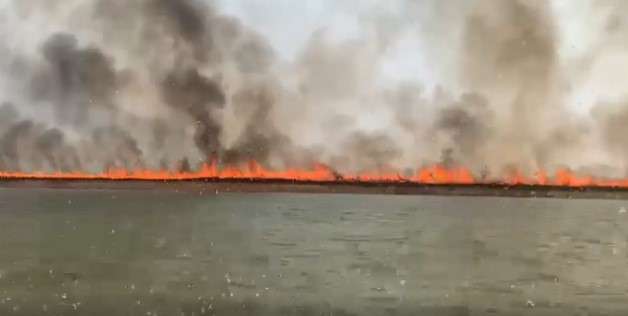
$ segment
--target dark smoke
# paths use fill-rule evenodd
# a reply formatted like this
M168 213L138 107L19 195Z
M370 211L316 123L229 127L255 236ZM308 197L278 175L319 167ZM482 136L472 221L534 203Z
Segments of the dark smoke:
M488 142L492 132L490 124L494 119L494 114L488 106L488 101L483 97L479 95L469 94L464 94L460 100L442 109L436 118L434 129L439 133L445 134L451 141L451 148L446 148L443 157L444 165L452 165L456 161L460 161L459 164L467 166L482 155L485 151L482 145Z
M61 168L60 163L56 158L56 151L62 149L64 144L64 137L62 133L57 129L50 129L38 137L35 145L38 150L42 155L45 160L49 165L52 170L61 170L67 168Z
M205 13L208 8L201 5L198 1L192 0L183 0L177 1L163 0L148 1L148 11L152 16L153 20L157 20L164 19L163 24L168 25L172 32L176 41L180 40L190 45L194 48L194 57L200 62L204 62L208 57L206 53L211 49L211 38L207 29L207 17Z
M117 79L110 60L96 47L79 48L76 37L69 34L61 33L52 35L42 46L42 54L47 62L35 76L31 82L33 102L41 101L53 103L57 120L62 123L68 123L78 125L88 123L89 108L97 106L112 107L112 98L116 89Z
M499 159L507 159L499 163L489 157L478 157L482 160L489 160L489 165L512 164L525 168L544 168L545 161L535 161L536 146L553 128L553 121L561 110L560 94L557 90L557 37L549 2L509 1L487 1L478 1L477 7L467 19L464 34L463 77L467 86L475 91L492 97L494 101L495 117L484 120L482 124L493 126L490 144L495 147L483 151L494 155L500 155ZM487 135L470 130L461 132L468 138L474 138L476 134L482 137ZM510 152L515 151L513 145L521 148L510 158ZM463 131L467 127L461 126Z
M1 104L0 105L0 127L3 128L9 125L13 122L18 118L18 112L13 104L9 102L5 102Z
M357 171L387 171L394 170L393 163L401 154L402 149L398 147L394 140L390 136L379 133L370 133L354 132L343 142L343 147L349 154L341 158L349 162L349 166L345 166L346 169L357 166L361 169Z
M33 130L34 123L29 120L12 124L8 112L3 126L14 124L3 132L3 170L32 170L36 169L59 170L80 167L80 161L89 161L90 171L121 168L134 169L154 166L191 171L201 162L218 161L229 163L239 163L254 159L264 163L276 149L289 150L290 140L274 127L272 90L241 86L233 97L235 103L244 103L251 115L239 121L244 130L235 143L226 147L222 140L226 130L221 118L229 97L221 77L227 75L223 66L232 61L238 66L236 76L264 74L273 63L273 53L262 37L244 28L238 21L215 14L212 8L200 1L146 0L131 4L126 1L87 1L79 12L92 12L94 20L87 27L101 30L106 42L94 42L66 32L51 34L40 46L40 59L27 60L25 70L31 74L24 84L28 101L54 113L54 118L41 120L52 127L29 141L35 150L27 157L17 149ZM34 13L38 10L36 2L22 5L23 12ZM61 147L74 154L67 161L58 153ZM65 133L72 133L79 140L67 143ZM197 152L186 147L186 139L191 139ZM126 36L135 36L135 44ZM51 11L61 7L46 7ZM44 161L38 164L27 160ZM15 55L16 60L25 58Z
M16 123L7 130L0 141L0 147L2 151L2 165L8 169L6 170L21 170L22 166L20 162L22 159L19 149L21 145L20 142L29 137L29 134L33 128L33 123L26 121L21 121Z
M273 93L272 88L267 84L250 85L245 90L239 91L233 96L233 103L237 105L236 110L239 118L242 118L248 122L244 126L243 130L233 145L225 151L223 158L223 162L229 164L241 161L253 160L258 161L268 161L273 153L282 153L288 147L292 145L287 137L279 132L276 128L273 119L273 108L276 101L276 97Z
M143 165L143 154L135 139L126 131L116 127L106 127L93 130L91 139L96 148L108 148L107 154L105 157L106 169L122 169L133 170L142 169Z
M201 75L194 69L188 69L178 73L173 73L167 76L161 85L164 101L172 107L188 114L194 122L195 126L195 133L194 137L196 145L204 153L206 157L213 160L217 159L220 151L220 144L219 140L221 128L220 123L213 117L212 108L223 108L225 101L225 96L218 83Z

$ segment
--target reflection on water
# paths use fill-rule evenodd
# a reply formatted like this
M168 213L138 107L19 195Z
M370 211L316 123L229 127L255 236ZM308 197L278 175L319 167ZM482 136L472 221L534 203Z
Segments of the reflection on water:
M22 190L0 189L0 315L418 315L599 315L625 315L628 310L628 274L624 273L628 257L628 214L620 210L628 203L622 201L404 196L326 195L304 194L236 194L216 195L133 190L122 191Z

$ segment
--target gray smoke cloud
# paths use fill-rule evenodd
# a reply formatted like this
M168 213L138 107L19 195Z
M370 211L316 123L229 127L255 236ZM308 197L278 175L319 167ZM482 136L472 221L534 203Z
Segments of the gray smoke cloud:
M314 162L324 162L340 172L407 170L439 162L447 166L467 166L486 179L497 179L513 168L531 173L538 169L572 168L605 176L624 175L628 162L628 144L624 137L628 120L626 101L597 102L591 115L575 115L570 108L570 85L581 85L608 50L626 51L620 39L628 29L620 9L610 14L596 6L605 19L597 45L581 58L566 60L560 51L563 44L554 6L550 2L474 0L470 1L396 1L399 11L387 10L382 3L359 15L360 38L334 41L324 29L313 33L294 61L282 60L264 36L247 26L247 22L224 14L206 0L96 0L56 2L37 0L3 2L4 21L0 28L0 74L0 151L0 171L100 171L108 169L162 169L190 171L209 161L235 165L255 160L269 168L309 167ZM425 42L422 54L441 66L439 75L452 84L432 89L411 81L381 85L380 71L389 51L410 33ZM599 155L578 155L583 151L599 151ZM623 1L609 1L607 5L622 6ZM28 40L20 40L26 33L34 35Z
M461 71L465 87L492 99L495 115L491 116L486 110L480 112L489 105L481 97L461 99L456 112L450 113L459 116L450 119L444 127L452 129L459 135L455 147L463 158L479 159L491 167L501 163L492 157L484 157L486 152L498 156L502 163L513 164L525 169L547 168L544 154L539 153L539 146L554 129L554 123L562 111L562 106L558 75L558 39L549 2L504 1L478 1L465 22ZM468 152L473 148L483 147L482 143L488 147L480 148L480 155ZM554 146L563 146L560 141Z

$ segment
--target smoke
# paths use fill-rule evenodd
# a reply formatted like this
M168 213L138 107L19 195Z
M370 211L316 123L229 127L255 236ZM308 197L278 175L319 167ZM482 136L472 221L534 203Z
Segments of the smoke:
M210 159L217 159L220 148L219 138L221 129L220 123L216 121L211 112L211 108L223 108L225 101L225 97L218 83L202 76L194 69L188 69L178 73L173 73L168 75L163 82L161 89L164 101L170 106L176 109L188 114L196 123L194 139L198 149Z
M2 3L5 18L0 27L0 74L0 171L79 171L96 172L108 169L162 169L190 171L209 161L232 165L254 160L270 168L306 167L316 162L326 163L339 172L404 170L434 163L465 166L488 177L498 177L513 167L526 171L567 167L607 175L628 167L628 144L624 137L628 123L628 106L622 96L608 102L588 97L592 114L580 115L573 110L574 95L595 85L585 78L602 70L611 51L625 53L626 17L608 7L624 5L620 0L594 6L600 22L593 44L576 57L564 55L565 34L556 6L549 2L473 0L421 1L397 0L386 6L377 3L357 14L358 36L337 40L329 30L322 29L310 34L294 60L287 60L245 20L223 14L211 2L198 0L102 0L70 1L61 5L41 0ZM381 72L408 37L424 43L416 53L426 59L439 86L435 88L412 79L386 80Z
M495 116L491 117L487 114L466 114L466 118L458 122L458 133L463 134L465 138L463 143L458 144L463 156L467 157L469 148L478 146L480 142L488 143L489 148L483 148L481 153L490 153L498 156L500 161L492 157L477 157L489 166L513 164L524 169L548 168L547 163L539 153L539 145L555 127L555 122L562 110L557 47L558 43L556 26L553 20L552 9L549 2L509 1L505 2L487 1L478 1L475 8L466 19L463 42L465 51L461 58L462 79L467 88L486 96L492 100ZM459 111L471 111L478 103L487 106L487 102L468 98L463 101ZM561 147L561 143L557 143L553 146Z
M112 98L118 84L117 74L112 67L111 62L99 49L90 47L84 48L78 48L76 38L70 34L60 33L51 36L41 47L41 54L45 59L45 63L34 75L29 85L32 89L30 94L34 102L51 102L55 111L55 119L62 124L80 125L89 122L89 116L90 107L100 107L109 108L113 106Z
M433 128L437 136L446 137L450 144L450 146L444 148L443 156L447 158L442 160L445 165L450 165L458 161L458 164L472 166L477 161L482 161L485 150L484 145L493 132L490 125L494 120L494 114L488 106L486 99L479 95L469 94L464 94L460 99L445 107L437 113Z

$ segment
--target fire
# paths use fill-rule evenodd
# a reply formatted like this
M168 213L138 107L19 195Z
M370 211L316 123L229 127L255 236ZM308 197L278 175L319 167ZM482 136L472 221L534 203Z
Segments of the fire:
M300 182L344 182L367 183L404 183L427 184L453 184L466 185L482 183L470 170L463 168L447 168L440 165L436 165L419 169L414 175L407 176L394 172L365 172L357 174L339 174L324 164L317 164L309 169L301 169L271 170L264 167L254 160L245 165L220 167L215 163L203 164L199 170L188 172L176 172L160 170L110 170L99 173L71 172L35 172L29 173L0 171L0 179L85 180L142 180L165 181L196 180L277 180ZM529 176L517 171L494 183L509 185L526 185L580 187L619 187L628 188L628 179L603 179L590 176L581 176L563 168L550 177L545 171L540 171L533 175Z

